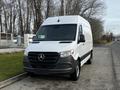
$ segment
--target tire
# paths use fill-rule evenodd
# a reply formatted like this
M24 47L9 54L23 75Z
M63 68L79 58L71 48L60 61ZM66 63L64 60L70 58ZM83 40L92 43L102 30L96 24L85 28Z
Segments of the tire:
M35 77L35 74L30 72L27 72L27 75L31 77Z
M76 81L79 79L80 73L80 64L78 60L77 63L77 64L74 71L70 76L71 80Z
M88 64L92 64L93 54L93 52L91 50L90 59L85 63Z

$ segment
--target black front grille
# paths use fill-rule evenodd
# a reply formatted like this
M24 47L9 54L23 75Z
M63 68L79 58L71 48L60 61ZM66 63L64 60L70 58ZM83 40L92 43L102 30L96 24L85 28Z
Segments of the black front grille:
M31 64L33 68L54 68L56 63L57 63L58 60L60 56L59 53L55 52L29 52L28 57L29 61L30 59L30 64ZM39 55L43 54L44 55L44 59L42 60L41 60L37 57L39 57Z

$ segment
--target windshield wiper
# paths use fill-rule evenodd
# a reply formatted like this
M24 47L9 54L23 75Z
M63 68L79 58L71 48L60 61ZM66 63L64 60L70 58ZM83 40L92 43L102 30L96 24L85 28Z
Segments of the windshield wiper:
M72 43L72 41L61 41L58 43Z
M33 45L35 43L40 43L40 41L32 41Z

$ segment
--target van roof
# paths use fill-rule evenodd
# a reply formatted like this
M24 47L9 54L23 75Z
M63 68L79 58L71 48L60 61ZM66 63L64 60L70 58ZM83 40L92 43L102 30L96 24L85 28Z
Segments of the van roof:
M62 16L50 17L45 20L42 25L50 25L63 24L81 24L86 23L84 24L89 24L87 20L86 20L82 17L78 15L74 15L72 16Z

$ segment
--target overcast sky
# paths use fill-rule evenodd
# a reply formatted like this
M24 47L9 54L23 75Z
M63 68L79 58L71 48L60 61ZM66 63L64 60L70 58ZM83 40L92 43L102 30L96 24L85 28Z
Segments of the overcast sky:
M105 30L110 31L111 31L115 34L120 34L120 0L104 0L106 3L106 7L107 7L106 11L107 11L105 18Z

